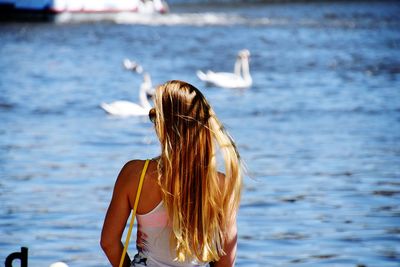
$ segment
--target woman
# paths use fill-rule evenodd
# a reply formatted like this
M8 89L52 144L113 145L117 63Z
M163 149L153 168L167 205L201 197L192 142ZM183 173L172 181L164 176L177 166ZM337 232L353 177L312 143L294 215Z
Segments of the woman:
M233 141L224 129L210 106L200 91L190 84L180 81L170 81L156 88L155 99L155 107L150 111L149 115L161 144L161 156L150 161L144 180L141 197L137 209L138 232L137 247L139 252L132 263L133 266L203 266L210 262L211 266L234 266L237 242L236 214L239 204L242 177L239 156ZM105 218L101 239L101 245L112 265L117 267L123 250L121 237L134 202L144 161L134 160L125 164L117 178L112 199ZM217 152L221 153L224 160L225 174L217 172ZM127 255L123 266L130 266L130 259Z

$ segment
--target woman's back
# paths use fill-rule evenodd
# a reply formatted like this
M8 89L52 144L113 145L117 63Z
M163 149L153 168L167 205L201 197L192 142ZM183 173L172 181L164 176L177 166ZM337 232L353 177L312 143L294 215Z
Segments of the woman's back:
M140 200L137 209L137 214L144 214L148 213L154 209L162 200L162 192L160 187L158 183L158 175L157 164L158 164L156 160L150 160L144 179ZM133 207L136 194L136 190L139 179L140 174L144 165L144 160L136 160L130 162L127 164L131 171L131 176L133 187L129 195L129 200L132 207Z
M140 262L145 262L148 267L157 266L168 267L172 266L183 267L203 266L207 263L200 263L194 259L189 259L185 262L176 262L176 254L174 250L174 243L171 247L170 239L172 231L167 212L163 203L161 196L162 192L158 182L157 160L151 160L147 171L144 180L136 217L138 226L138 231L136 244L139 253L136 257L136 266L140 266ZM132 168L132 188L138 183L138 174L141 173L144 161L131 161L126 168ZM136 196L136 191L132 189L129 197L131 205L133 205L133 201Z
M137 210L139 245L140 254L155 266L197 266L212 261L214 266L234 266L237 239L236 212L239 204L241 184L240 159L235 144L218 119L202 93L192 85L179 81L170 81L156 88L154 107L148 114L161 144L161 156L156 160L152 160L146 173L141 196ZM118 177L103 228L101 244L113 266L117 266L118 255L122 254L123 247L120 241L125 225L137 194L140 174L144 165L144 161L131 161L123 167ZM217 172L217 153L222 153L226 177ZM125 256L123 266L129 266L129 256Z

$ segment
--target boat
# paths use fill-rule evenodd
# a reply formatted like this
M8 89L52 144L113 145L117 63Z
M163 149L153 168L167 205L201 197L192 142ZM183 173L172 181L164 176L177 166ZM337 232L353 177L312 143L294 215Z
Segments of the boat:
M89 17L94 15L101 18L102 14L106 18L113 14L126 13L153 14L163 14L169 11L168 5L165 0L0 0L0 20L36 20L52 20L59 15L66 15L71 16L76 15L80 16L85 15Z

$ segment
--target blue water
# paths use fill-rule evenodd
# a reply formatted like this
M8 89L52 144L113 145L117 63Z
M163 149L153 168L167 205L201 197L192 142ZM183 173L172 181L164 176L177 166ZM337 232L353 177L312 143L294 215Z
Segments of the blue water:
M262 4L222 6L190 5L171 6L172 13L164 17L121 17L112 22L8 23L0 26L0 260L23 246L29 247L29 266L46 266L55 261L64 261L71 266L109 266L98 244L103 220L115 179L122 165L130 159L154 157L159 153L159 145L148 118L116 118L108 115L98 106L102 102L124 99L138 101L138 89L142 78L122 69L122 59L129 58L139 61L151 74L155 84L171 79L187 80L202 90L236 141L248 170L238 219L239 235L237 266L369 266L400 266L400 6L398 2ZM195 75L197 69L232 70L237 51L244 48L250 49L253 86L247 90L235 91L204 86Z

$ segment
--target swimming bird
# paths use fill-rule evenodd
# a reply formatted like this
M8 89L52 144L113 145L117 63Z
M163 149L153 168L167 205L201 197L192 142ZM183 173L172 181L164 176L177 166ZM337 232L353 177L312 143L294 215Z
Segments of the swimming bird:
M124 100L120 100L109 103L101 103L101 108L111 115L124 117L133 116L144 116L148 115L149 111L152 107L148 100L148 96L154 95L151 77L146 71L143 75L143 81L140 87L139 96L140 104L129 101ZM124 67L129 70L135 71L139 73L143 73L143 68L138 64L132 61L128 60L124 60Z
M123 60L123 65L125 68L125 69L133 71L140 74L143 72L143 67L136 62L134 61L132 61L126 58L126 59Z
M141 86L143 86L147 88L147 93L149 97L150 97L154 96L155 92L155 89L152 84L152 80L150 75L149 73L144 71L143 67L134 61L132 61L128 59L124 59L123 64L125 68L125 69L130 70L137 73L142 74L143 74L143 81Z
M250 74L249 63L250 52L246 49L239 51L237 57L234 67L234 73L222 72L214 72L209 70L205 73L200 70L197 71L197 75L199 79L209 84L214 85L220 87L234 89L247 88L252 85L252 78Z

